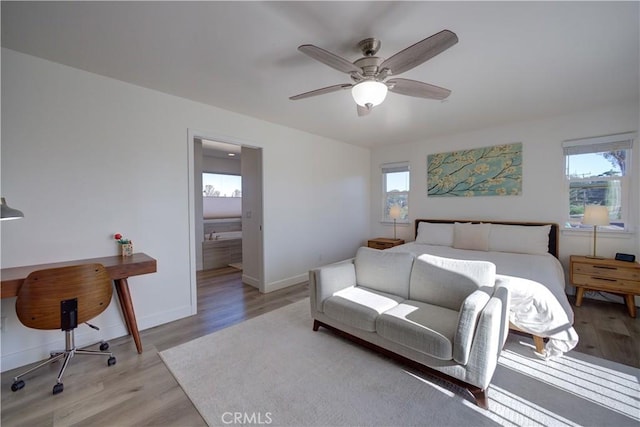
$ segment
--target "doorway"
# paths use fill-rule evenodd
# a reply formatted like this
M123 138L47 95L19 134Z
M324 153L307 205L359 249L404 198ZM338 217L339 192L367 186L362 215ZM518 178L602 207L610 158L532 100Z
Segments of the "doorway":
M205 268L203 254L204 240L210 238L218 238L237 237L227 233L223 235L218 232L234 231L234 221L241 231L242 282L264 291L262 200L262 149L227 137L220 137L209 133L190 130L188 135L189 173L190 269L192 314L197 312L197 287L196 272ZM228 219L205 221L205 209L203 198L203 172L213 171L242 176L240 209L227 212ZM231 200L226 200L227 205L235 203ZM224 157L237 159L230 161ZM209 242L216 246L217 242Z

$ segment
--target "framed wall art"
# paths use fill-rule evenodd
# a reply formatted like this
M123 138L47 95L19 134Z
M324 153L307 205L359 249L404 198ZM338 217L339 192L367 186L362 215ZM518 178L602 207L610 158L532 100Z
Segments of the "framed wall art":
M427 155L427 195L437 197L509 196L520 195L522 191L522 142L474 149Z

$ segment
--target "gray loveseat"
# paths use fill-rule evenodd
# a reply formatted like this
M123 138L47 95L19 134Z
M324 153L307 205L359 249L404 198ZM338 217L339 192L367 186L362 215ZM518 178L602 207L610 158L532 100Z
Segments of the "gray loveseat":
M353 259L321 267L309 271L311 312L314 322L314 331L323 326L364 345L443 378L469 390L480 407L489 408L487 391L508 332L509 291L495 284L495 265L489 262L448 259L429 255L414 256L408 253L383 251L362 247Z

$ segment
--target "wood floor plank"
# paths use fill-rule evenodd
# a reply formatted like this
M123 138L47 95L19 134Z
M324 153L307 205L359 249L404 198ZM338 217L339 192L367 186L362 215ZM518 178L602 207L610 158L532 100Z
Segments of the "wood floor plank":
M241 272L233 268L198 272L198 314L193 316L143 331L141 335L145 350L143 354L137 354L133 341L129 336L110 341L111 348L118 360L116 365L108 367L104 359L89 357L75 357L64 377L65 391L53 397L51 392L60 364L55 364L27 378L25 388L15 393L10 391L13 376L25 369L21 368L1 373L1 426L57 426L61 425L96 426L205 426L205 422L159 357L159 352L308 297L308 284L302 284L267 294L261 294L256 289L241 282ZM638 320L628 317L625 307L619 303L585 300L581 307L575 307L575 327L581 339L576 350L640 368L640 357L638 346L640 335Z

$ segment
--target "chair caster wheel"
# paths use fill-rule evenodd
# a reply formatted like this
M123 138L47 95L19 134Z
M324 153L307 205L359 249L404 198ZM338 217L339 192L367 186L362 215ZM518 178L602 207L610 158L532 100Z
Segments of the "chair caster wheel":
M11 386L11 390L14 392L15 392L21 389L25 386L25 382L22 380L17 380L19 381L15 381Z
M55 395L60 393L63 392L64 388L63 383L57 383L53 388L53 394Z
M101 351L105 351L109 349L109 344L105 342L103 343L101 343L99 348Z
M108 366L111 366L116 364L116 358L112 356L108 358Z

